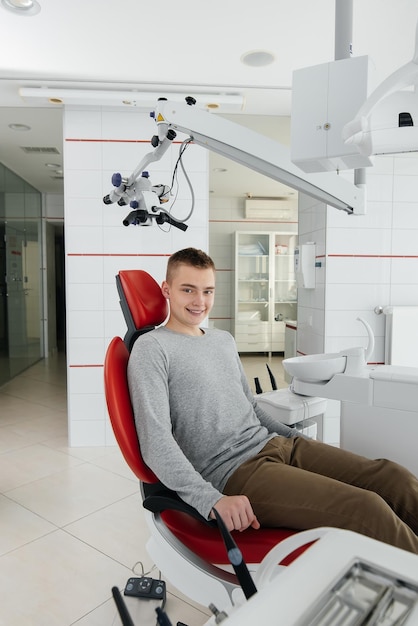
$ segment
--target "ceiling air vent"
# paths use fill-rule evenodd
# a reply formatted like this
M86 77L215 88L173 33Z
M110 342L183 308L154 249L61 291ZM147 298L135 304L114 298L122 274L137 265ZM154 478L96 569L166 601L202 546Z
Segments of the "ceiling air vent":
M273 199L269 198L253 198L245 200L245 217L248 219L263 219L284 220L294 218L297 210L297 201L294 199L290 199L287 197Z
M35 147L31 146L27 147L21 146L21 148L25 153L30 154L60 154L60 153L57 148L53 147Z

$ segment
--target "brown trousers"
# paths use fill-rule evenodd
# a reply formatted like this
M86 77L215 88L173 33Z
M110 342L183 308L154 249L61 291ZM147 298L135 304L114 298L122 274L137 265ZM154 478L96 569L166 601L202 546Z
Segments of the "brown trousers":
M381 541L418 554L418 479L401 465L384 459L372 460L320 442L299 437L289 439L276 436L254 457L241 465L230 477L224 490L225 495L246 494L261 525L267 527L284 527L302 530L324 526L343 528L360 533Z

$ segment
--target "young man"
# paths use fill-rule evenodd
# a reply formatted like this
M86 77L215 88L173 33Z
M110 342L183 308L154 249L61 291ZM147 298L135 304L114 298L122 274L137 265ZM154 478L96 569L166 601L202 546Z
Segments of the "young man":
M140 337L134 345L128 365L128 381L144 460L163 483L207 518L212 517L214 505L231 531L264 526L304 529L322 526L333 526L352 530L418 554L418 480L404 468L387 460L371 460L299 435L292 429L271 418L259 406L249 387L232 335L224 331L201 327L214 305L215 269L212 259L200 250L188 248L177 252L169 258L166 279L162 285L162 292L171 305L167 324Z

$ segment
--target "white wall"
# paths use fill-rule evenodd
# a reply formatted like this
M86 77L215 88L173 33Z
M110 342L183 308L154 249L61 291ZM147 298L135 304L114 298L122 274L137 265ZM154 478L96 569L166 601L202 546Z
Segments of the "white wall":
M366 330L356 319L359 315L368 321L376 336L376 345L369 363L384 364L384 336L385 316L374 313L375 307L389 305L418 305L418 156L413 153L405 155L375 157L375 166L367 169L367 210L365 216L354 216L323 205L316 205L308 198L301 199L299 210L299 224L300 242L313 241L317 244L316 255L321 266L316 269L317 287L313 290L298 290L298 323L297 346L298 355L325 352L335 352L350 346L367 346ZM339 415L336 403L331 403L328 425L334 436L339 430L339 422L331 420Z
M150 272L160 283L164 277L167 259L175 250L192 245L208 251L208 152L192 144L184 153L184 163L194 188L197 208L186 232L165 226L161 229L155 224L150 227L124 227L121 222L131 209L114 204L105 206L101 199L112 189L111 176L116 171L128 177L145 155L152 150L150 139L156 132L155 122L146 114L133 110L72 107L65 110L64 117L66 299L67 309L67 362L69 441L70 446L91 446L114 445L114 440L107 414L103 390L103 365L106 348L112 337L118 335L123 336L126 328L119 304L114 277L120 269L140 268ZM162 159L148 168L152 184L170 184L173 169L182 137L178 137ZM189 212L191 198L184 179L180 186L173 214L181 219Z
M370 362L384 363L384 316L374 314L374 307L381 305L417 305L418 299L418 156L412 153L404 156L387 156L375 157L375 167L367 169L367 208L365 216L354 216L323 205L314 206L304 197L299 210L299 241L315 241L317 245L316 256L322 267L316 269L317 288L313 292L299 290L298 319L300 323L297 348L300 355L323 351L332 352L346 347L366 344L366 331L355 318L360 315L369 322L376 336L376 346Z

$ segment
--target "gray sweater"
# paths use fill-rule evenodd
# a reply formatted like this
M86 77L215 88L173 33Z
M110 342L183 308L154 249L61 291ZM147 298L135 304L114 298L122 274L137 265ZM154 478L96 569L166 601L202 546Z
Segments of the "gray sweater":
M143 458L164 485L177 492L181 498L199 511L203 516L208 517L212 508L222 495L222 491L228 479L238 466L258 453L274 435L293 437L297 432L271 418L258 406L249 386L238 355L233 337L228 332L215 329L205 329L205 335L194 336L178 333L161 327L138 338L133 347L128 366L128 381Z

